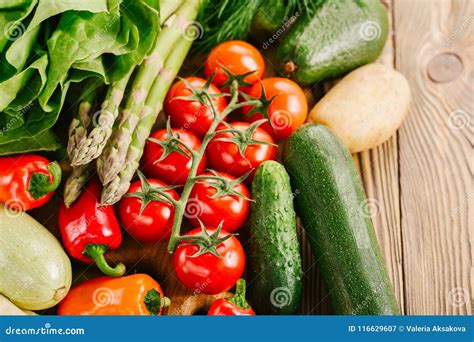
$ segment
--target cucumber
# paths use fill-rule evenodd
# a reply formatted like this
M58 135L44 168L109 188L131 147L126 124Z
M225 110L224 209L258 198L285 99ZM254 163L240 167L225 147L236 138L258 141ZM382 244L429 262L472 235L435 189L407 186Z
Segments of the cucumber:
M321 273L330 294L332 305L336 314L351 315L395 315L400 313L391 284L379 249L371 219L364 209L367 203L361 181L350 154L347 149L329 129L322 125L308 124L303 126L289 137L284 146L284 163L289 173L294 191L300 193L295 198L298 212L309 238L313 254L318 262Z
M302 85L312 84L327 78L333 78L342 75L359 66L375 61L382 51L388 35L388 17L385 9L379 0L325 0L318 8L315 15L311 17L301 16L278 47L277 55L278 65L280 72L289 76Z
M249 224L250 229L249 254L249 283L251 303L258 314L295 314L301 303L302 272L300 250L296 228L296 216L293 206L293 197L288 174L282 165L274 161L267 161L258 166L252 185L252 195L253 199Z
M72 276L71 265L70 261L57 239L45 228L25 212L13 212L0 204L0 293L21 309L34 310L41 310L49 308L60 302L70 289Z

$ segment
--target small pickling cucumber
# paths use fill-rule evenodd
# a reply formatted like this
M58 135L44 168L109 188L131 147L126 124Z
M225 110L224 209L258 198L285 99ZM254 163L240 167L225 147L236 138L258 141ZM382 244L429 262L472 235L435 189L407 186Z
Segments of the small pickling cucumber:
M296 228L296 216L293 205L293 196L288 175L284 167L276 161L266 161L259 166L254 177L252 185L252 202L250 223L249 262L249 283L251 304L257 314L295 314L300 305L302 284L302 272L300 250Z
M377 241L371 219L366 210L367 203L361 181L349 151L329 129L321 125L307 124L291 135L284 145L284 164L290 174L293 190L299 194L295 197L298 212L309 238L314 256L318 262L320 271L330 294L333 309L336 314L351 315L399 315L399 310Z
M72 274L70 261L56 238L44 227L25 212L14 212L0 204L0 293L21 309L36 310L42 310L53 306L60 302L68 292L71 285Z

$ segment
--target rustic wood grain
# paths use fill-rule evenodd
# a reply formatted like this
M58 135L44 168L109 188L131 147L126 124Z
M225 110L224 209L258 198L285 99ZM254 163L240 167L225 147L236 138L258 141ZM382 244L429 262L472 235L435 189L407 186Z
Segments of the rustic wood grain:
M403 244L405 284L405 310L407 314L472 314L474 225L472 201L473 197L473 106L474 16L473 0L449 0L426 1L396 0L394 4L396 34L396 66L409 80L413 93L413 101L409 115L399 132L399 158L401 217Z

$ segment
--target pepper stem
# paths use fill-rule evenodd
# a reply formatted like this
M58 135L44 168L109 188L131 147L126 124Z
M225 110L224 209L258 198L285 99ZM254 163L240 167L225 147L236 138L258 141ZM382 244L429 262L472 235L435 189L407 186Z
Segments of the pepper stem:
M161 313L161 309L164 307L168 307L169 306L171 302L169 298L165 297L161 297L160 293L155 289L150 289L146 294L144 298L144 303L147 309L150 313L152 315L157 315Z
M53 191L59 186L61 179L61 169L58 163L55 161L48 164L47 168L50 173L52 177L52 182L50 183L48 175L40 172L35 172L31 174L28 191L33 197L36 200L43 196L44 196Z
M107 262L103 254L107 251L107 246L102 244L89 244L84 248L83 254L88 256L93 259L98 268L106 275L113 277L120 277L125 273L126 269L125 265L122 263L117 264L115 267L111 267Z
M227 299L230 302L239 307L243 309L247 309L250 307L246 300L245 295L246 297L246 283L244 279L239 279L236 284L236 290L234 296L231 297Z

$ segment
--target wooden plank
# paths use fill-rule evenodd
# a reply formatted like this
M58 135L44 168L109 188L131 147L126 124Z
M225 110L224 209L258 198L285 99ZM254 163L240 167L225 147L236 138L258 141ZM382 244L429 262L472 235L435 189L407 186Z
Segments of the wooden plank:
M473 86L474 36L473 31L474 17L472 0L449 0L427 1L396 0L394 4L395 25L397 30L396 41L396 67L409 78L414 97L410 112L399 133L400 185L405 283L406 314L472 314L474 228L472 201L474 197L473 176Z

